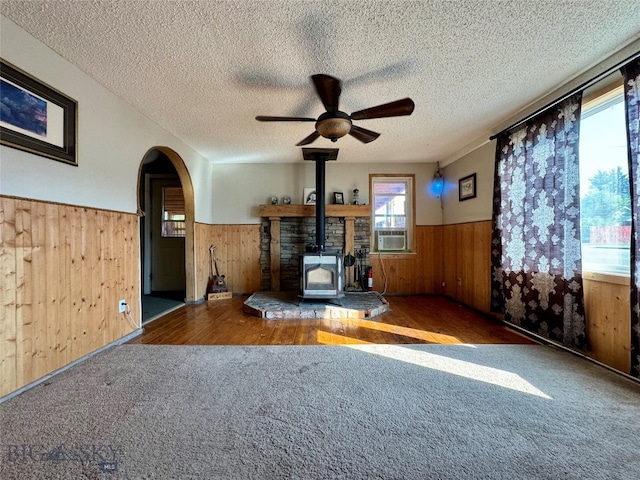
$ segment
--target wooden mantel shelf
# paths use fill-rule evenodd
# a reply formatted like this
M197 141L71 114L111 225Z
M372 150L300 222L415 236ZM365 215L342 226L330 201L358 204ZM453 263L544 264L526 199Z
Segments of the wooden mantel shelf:
M260 217L266 217L270 218L277 217L315 217L315 205L264 205L260 205L259 210ZM325 217L369 217L371 213L370 205L342 205L330 204L325 206Z

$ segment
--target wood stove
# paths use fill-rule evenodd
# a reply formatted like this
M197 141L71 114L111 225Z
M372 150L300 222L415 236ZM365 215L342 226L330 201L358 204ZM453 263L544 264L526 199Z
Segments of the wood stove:
M300 296L304 299L330 299L344 297L344 275L341 254L330 254L306 253L301 256L300 263Z
M325 173L326 161L337 159L338 149L302 148L304 160L315 161L316 168L316 244L312 246L311 251L302 255L299 262L300 278L300 288L299 297L303 299L332 299L344 297L344 273L341 253L325 253Z

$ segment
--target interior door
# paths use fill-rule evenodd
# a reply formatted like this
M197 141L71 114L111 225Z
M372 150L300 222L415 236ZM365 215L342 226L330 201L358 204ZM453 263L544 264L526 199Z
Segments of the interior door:
M152 218L151 239L151 291L185 291L186 280L185 271L185 237L168 237L163 235L163 216L164 212L163 189L167 187L181 187L180 183L169 179L151 179L151 214Z

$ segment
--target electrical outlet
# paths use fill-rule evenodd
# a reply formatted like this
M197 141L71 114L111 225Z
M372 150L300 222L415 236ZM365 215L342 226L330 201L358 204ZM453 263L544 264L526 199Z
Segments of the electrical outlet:
M120 299L118 305L118 312L121 313L125 313L126 309L126 300L124 299Z

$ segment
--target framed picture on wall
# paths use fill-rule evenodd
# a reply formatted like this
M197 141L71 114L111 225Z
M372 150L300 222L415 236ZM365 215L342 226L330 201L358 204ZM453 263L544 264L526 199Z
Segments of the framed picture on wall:
M459 201L467 200L476 197L476 173L467 176L459 179Z
M0 140L1 144L72 165L77 166L77 102L69 97L50 87L4 60L0 58Z

